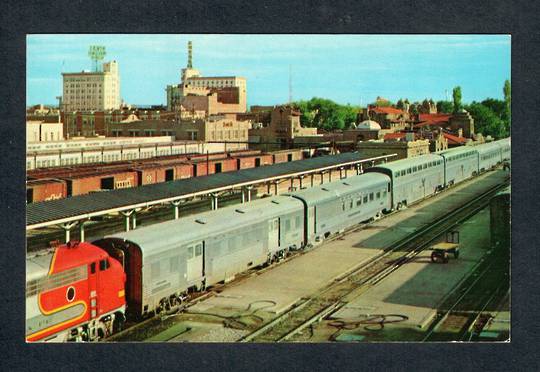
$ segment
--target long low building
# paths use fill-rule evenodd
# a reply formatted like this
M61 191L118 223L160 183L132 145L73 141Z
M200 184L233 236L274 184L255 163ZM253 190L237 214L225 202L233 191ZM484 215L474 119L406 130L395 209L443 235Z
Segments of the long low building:
M187 154L221 153L231 149L226 143L206 143L202 141L173 141L169 135L161 137L119 138L107 138L87 140L71 140L37 144L29 144L27 148L26 165L27 170L42 168L72 165L98 163L107 163L125 160L147 159L160 156Z

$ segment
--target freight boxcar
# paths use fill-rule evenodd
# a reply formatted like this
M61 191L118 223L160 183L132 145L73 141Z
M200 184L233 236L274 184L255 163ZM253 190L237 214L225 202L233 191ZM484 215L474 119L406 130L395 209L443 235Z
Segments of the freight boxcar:
M273 162L274 164L279 163L288 162L296 160L302 160L303 158L303 151L300 149L294 149L290 150L283 150L271 152L271 153L273 157Z
M193 171L193 177L195 177L226 172L233 171L237 170L237 164L235 159L227 158L216 158L208 160L208 162L206 158L197 158L189 161L192 165Z
M67 194L67 189L66 182L62 180L58 179L48 178L43 178L45 179L28 180L26 184L27 196L27 203L31 203L65 198Z
M444 160L440 155L426 155L400 160L368 168L365 172L378 172L388 175L391 179L392 200L391 205L392 209L399 209L403 206L413 203L444 188Z
M133 170L131 171L126 170L120 171L112 171L77 174L67 177L61 177L66 181L67 187L67 196L83 195L94 191L107 190L134 187L138 185L137 172Z
M266 154L253 154L248 155L236 155L230 156L237 161L237 170L258 167L273 164L272 155Z
M123 263L127 275L126 290L127 310L131 315L142 316L176 306L182 302L190 288L200 289L232 278L237 274L284 256L287 250L303 246L303 207L301 201L287 196L279 196L274 198L262 199L240 206L232 206L118 234L93 242Z

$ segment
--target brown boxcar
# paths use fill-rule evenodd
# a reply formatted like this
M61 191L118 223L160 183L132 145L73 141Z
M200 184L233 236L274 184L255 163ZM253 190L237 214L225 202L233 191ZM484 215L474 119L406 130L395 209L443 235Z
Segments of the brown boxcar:
M96 191L134 187L138 185L137 172L133 170L129 171L125 170L126 171L111 171L80 174L62 178L66 181L67 189L67 196L81 195Z
M254 155L250 155L232 156L233 159L236 159L237 165L237 170L251 168L273 164L272 155L268 154L256 154Z
M236 159L230 158L223 158L219 159L210 159L207 163L206 159L200 159L192 160L191 162L193 170L193 177L195 177L225 172L233 171L237 170L237 164Z
M35 179L33 180L28 180L26 185L27 193L27 203L31 203L65 198L67 194L66 182L62 180L56 179Z
M301 149L292 149L290 150L284 150L276 151L271 153L273 157L273 162L274 164L292 161L298 160L302 160L303 158L303 153Z

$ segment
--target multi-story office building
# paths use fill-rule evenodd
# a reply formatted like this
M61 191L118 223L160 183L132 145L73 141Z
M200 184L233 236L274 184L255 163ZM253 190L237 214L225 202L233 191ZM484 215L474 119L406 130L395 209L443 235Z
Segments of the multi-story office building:
M63 90L62 111L66 112L79 111L89 111L94 110L98 111L119 109L121 105L120 90L120 81L118 65L117 61L103 62L103 71L94 72L84 71L77 73L62 73L63 77Z
M180 84L168 85L166 89L167 95L167 109L170 111L176 111L184 109L190 110L192 103L189 97L198 96L203 96L203 97L215 95L214 99L215 103L207 103L208 109L207 115L212 115L220 113L245 113L247 110L247 95L246 78L235 76L213 77L203 77L197 69L193 68L192 63L191 41L188 45L188 62L187 67L181 70Z

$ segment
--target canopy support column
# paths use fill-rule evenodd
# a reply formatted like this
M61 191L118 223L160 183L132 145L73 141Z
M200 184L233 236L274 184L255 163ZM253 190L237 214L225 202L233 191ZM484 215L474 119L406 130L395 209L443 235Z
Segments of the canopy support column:
M70 240L70 231L77 223L77 221L73 222L72 222L61 224L60 226L65 232L65 243L68 243Z
M125 217L125 230L126 232L130 231L130 217L134 212L134 210L129 210L131 211L124 211L120 213Z

